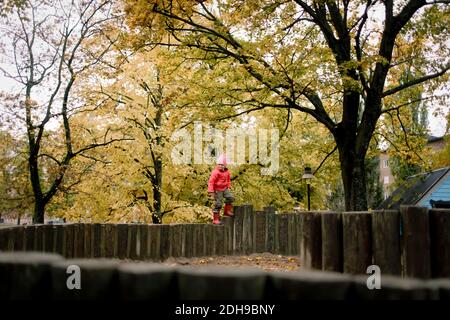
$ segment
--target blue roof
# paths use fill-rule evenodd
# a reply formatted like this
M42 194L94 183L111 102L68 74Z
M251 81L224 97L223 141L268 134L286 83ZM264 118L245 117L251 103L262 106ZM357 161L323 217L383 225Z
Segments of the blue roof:
M437 184L450 171L450 167L445 167L433 171L409 177L406 179L405 183L398 188L384 201L380 205L379 209L399 209L401 205L419 205L431 208L430 200L450 200L450 178L448 178L442 183ZM422 199L429 191L432 191L431 196L427 196L426 198ZM432 190L437 186L436 190ZM421 198L422 200L418 203Z

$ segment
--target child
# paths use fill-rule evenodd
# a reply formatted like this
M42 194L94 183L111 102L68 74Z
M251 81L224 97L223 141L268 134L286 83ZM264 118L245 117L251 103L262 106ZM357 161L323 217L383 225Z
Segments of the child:
M230 172L227 168L227 163L226 156L222 154L218 159L216 168L212 172L208 184L208 192L211 198L213 198L215 203L213 210L213 224L221 224L220 219L220 210L222 206L222 199L225 198L225 202L224 213L225 216L233 216L232 209L232 202L235 200L230 190L231 186Z

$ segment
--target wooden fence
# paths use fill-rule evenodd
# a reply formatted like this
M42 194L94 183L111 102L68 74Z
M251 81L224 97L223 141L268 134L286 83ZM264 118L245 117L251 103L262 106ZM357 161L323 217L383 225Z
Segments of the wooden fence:
M349 212L316 212L276 213L273 207L267 207L262 211L254 211L251 205L235 206L233 218L224 217L224 225L218 226L210 224L176 224L154 225L126 224L88 224L38 225L20 226L0 229L0 251L32 251L58 253L67 258L113 258L139 260L161 261L171 257L193 257L219 255L243 255L266 252L285 255L300 255L301 268L342 272L352 274L366 274L368 265L377 264L383 274L400 275L407 277L427 278L450 277L450 209L429 209L418 207L406 206L397 211Z
M0 254L0 301L29 299L44 300L95 300L102 299L110 301L121 300L162 300L165 304L179 300L257 300L263 299L276 300L436 300L450 300L450 279L435 279L429 280L407 279L391 276L383 276L380 290L370 290L367 285L367 276L353 275L330 272L303 271L299 272L266 272L253 268L200 267L196 268L163 266L151 263L120 262L115 259L66 259L55 253L9 252ZM68 277L74 275L74 266L79 267L80 290L68 288Z

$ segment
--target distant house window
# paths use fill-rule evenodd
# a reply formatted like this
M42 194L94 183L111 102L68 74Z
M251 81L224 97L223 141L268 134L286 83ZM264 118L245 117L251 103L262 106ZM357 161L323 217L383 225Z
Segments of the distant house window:
M384 176L384 184L389 184L389 176Z
M383 168L388 168L389 167L388 162L388 160L383 160Z

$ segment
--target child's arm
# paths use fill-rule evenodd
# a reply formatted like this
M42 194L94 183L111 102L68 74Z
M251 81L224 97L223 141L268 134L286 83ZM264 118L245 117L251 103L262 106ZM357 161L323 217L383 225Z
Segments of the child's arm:
M229 171L226 172L228 172L227 179L227 188L230 189L231 187L231 176Z
M215 191L214 189L214 185L217 179L217 176L214 171L211 174L211 175L208 182L208 193L214 193Z

